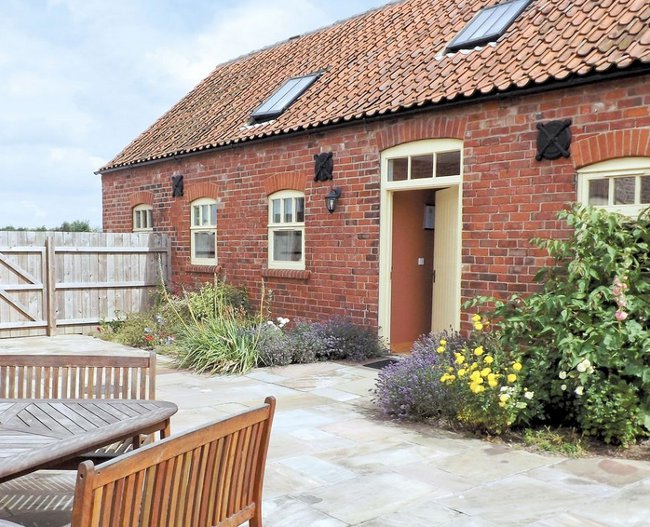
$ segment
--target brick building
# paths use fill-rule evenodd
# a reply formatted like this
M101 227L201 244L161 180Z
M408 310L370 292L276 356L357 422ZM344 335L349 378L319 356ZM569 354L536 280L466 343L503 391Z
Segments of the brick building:
M174 284L187 286L213 279L214 272L245 286L255 301L264 286L272 291L272 307L276 315L319 319L342 314L361 324L379 326L397 350L423 332L460 325L462 301L474 296L528 292L544 257L529 246L530 237L563 237L565 226L556 220L557 211L576 200L634 215L650 201L650 5L644 0L465 0L404 0L223 64L102 169L104 229L110 231L152 230L167 233L172 239Z

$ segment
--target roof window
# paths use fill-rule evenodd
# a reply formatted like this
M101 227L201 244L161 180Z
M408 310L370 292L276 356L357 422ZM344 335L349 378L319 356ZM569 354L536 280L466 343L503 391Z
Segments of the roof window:
M504 34L506 30L512 23L531 2L533 0L510 0L497 5L481 9L450 43L447 47L447 52L454 52L465 49L469 49L495 41Z
M255 123L267 121L275 118L284 112L320 75L319 73L291 78L286 81L251 114L252 120Z

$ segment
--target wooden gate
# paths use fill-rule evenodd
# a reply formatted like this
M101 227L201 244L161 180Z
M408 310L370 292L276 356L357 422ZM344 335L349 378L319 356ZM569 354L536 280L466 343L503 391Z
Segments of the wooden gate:
M170 247L166 236L155 234L68 233L2 231L0 235L0 337L9 337L82 332L104 320L112 320L121 313L135 312L147 308L151 302L151 292L169 278Z

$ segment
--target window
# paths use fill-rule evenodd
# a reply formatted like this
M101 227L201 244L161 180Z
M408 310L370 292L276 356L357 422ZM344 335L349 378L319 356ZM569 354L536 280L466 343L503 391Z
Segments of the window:
M202 198L191 203L191 263L199 265L216 265L216 236L217 214L217 202L213 199Z
M644 157L632 157L611 160L591 165L578 171L578 200L585 204L603 208L630 216L637 216L642 209L650 206L650 158Z
M440 151L421 153L414 152L413 155L406 155L402 157L395 157L388 160L387 182L395 182L410 181L435 178L444 178L454 176L460 176L461 172L461 152L459 148L454 150Z
M153 231L153 206L145 204L140 204L133 208L133 232L144 232Z
M269 251L268 264L269 268L300 269L305 269L304 256L304 232L305 202L303 193L291 190L273 193L269 198L269 220L268 224L269 238Z
M291 78L286 81L252 113L252 120L257 123L270 120L276 118L286 110L320 75L320 73L299 77Z
M470 49L490 42L494 42L505 33L506 30L529 4L533 0L510 0L497 5L481 9L450 43L447 47L447 52L453 52L465 49Z

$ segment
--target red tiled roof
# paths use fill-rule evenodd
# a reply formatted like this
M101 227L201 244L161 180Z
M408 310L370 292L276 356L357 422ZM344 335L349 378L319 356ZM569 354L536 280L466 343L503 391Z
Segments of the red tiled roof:
M534 0L496 43L466 52L445 54L445 47L480 8L496 4L496 0L403 0L323 29L250 54L219 66L186 96L129 145L100 171L285 133L394 112L512 89L516 89L593 73L609 73L636 65L647 67L650 62L650 2L646 0ZM323 70L323 75L276 120L248 127L251 112L288 78Z

